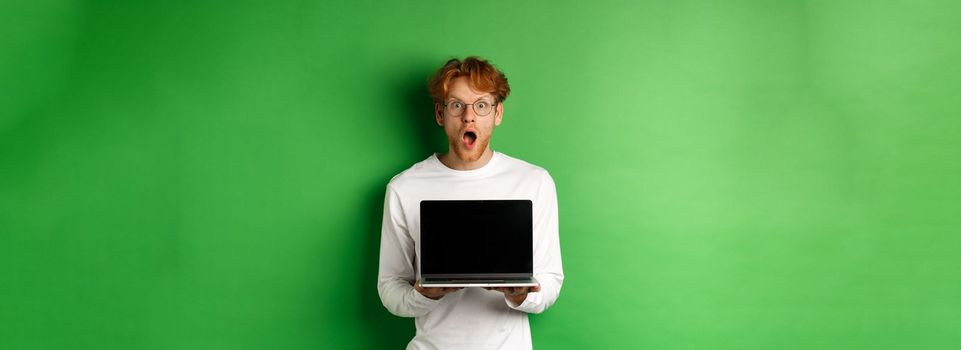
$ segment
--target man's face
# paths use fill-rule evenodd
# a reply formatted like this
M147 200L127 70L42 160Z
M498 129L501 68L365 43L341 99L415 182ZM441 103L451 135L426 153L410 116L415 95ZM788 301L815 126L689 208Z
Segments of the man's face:
M494 105L496 99L491 94L476 91L471 88L466 77L458 77L451 81L448 95L444 102L448 107L443 104L435 104L435 116L438 124L443 126L449 142L449 148L460 160L469 162L478 161L488 148L495 127L501 124L503 108L501 104ZM477 110L484 110L484 104L490 106L488 115L478 115ZM457 106L462 107L460 115L456 115Z

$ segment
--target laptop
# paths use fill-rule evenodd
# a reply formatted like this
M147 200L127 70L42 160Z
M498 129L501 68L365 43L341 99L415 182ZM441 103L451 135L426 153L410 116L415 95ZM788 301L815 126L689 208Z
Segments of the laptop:
M533 234L532 201L528 200L425 200L420 203L421 224L420 243L420 261L421 285L425 287L501 287L534 286L539 283L533 278Z

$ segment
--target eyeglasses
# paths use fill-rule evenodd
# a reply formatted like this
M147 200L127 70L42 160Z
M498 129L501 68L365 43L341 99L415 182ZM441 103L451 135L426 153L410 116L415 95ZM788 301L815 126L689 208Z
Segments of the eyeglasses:
M476 101L471 104L467 104L461 101L455 100L444 103L445 110L452 117L460 117L466 109L466 106L471 106L477 116L482 117L489 115L496 104L483 100Z

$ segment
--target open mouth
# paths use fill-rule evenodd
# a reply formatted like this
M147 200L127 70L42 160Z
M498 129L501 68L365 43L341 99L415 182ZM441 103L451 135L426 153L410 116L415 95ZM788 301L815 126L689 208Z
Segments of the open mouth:
M474 145L475 140L476 141L477 137L476 133L472 131L468 131L464 133L463 138L464 143L468 148L472 148Z

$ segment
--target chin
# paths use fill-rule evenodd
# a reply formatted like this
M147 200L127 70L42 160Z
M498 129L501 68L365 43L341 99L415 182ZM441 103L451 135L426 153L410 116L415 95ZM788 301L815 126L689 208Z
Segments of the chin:
M478 139L473 150L465 149L458 138L448 137L449 144L449 148L459 160L466 162L474 162L480 160L483 156L489 145L489 139Z
M454 152L458 159L468 162L473 162L479 160L483 155L483 149L477 149L473 151L464 150L457 147Z

